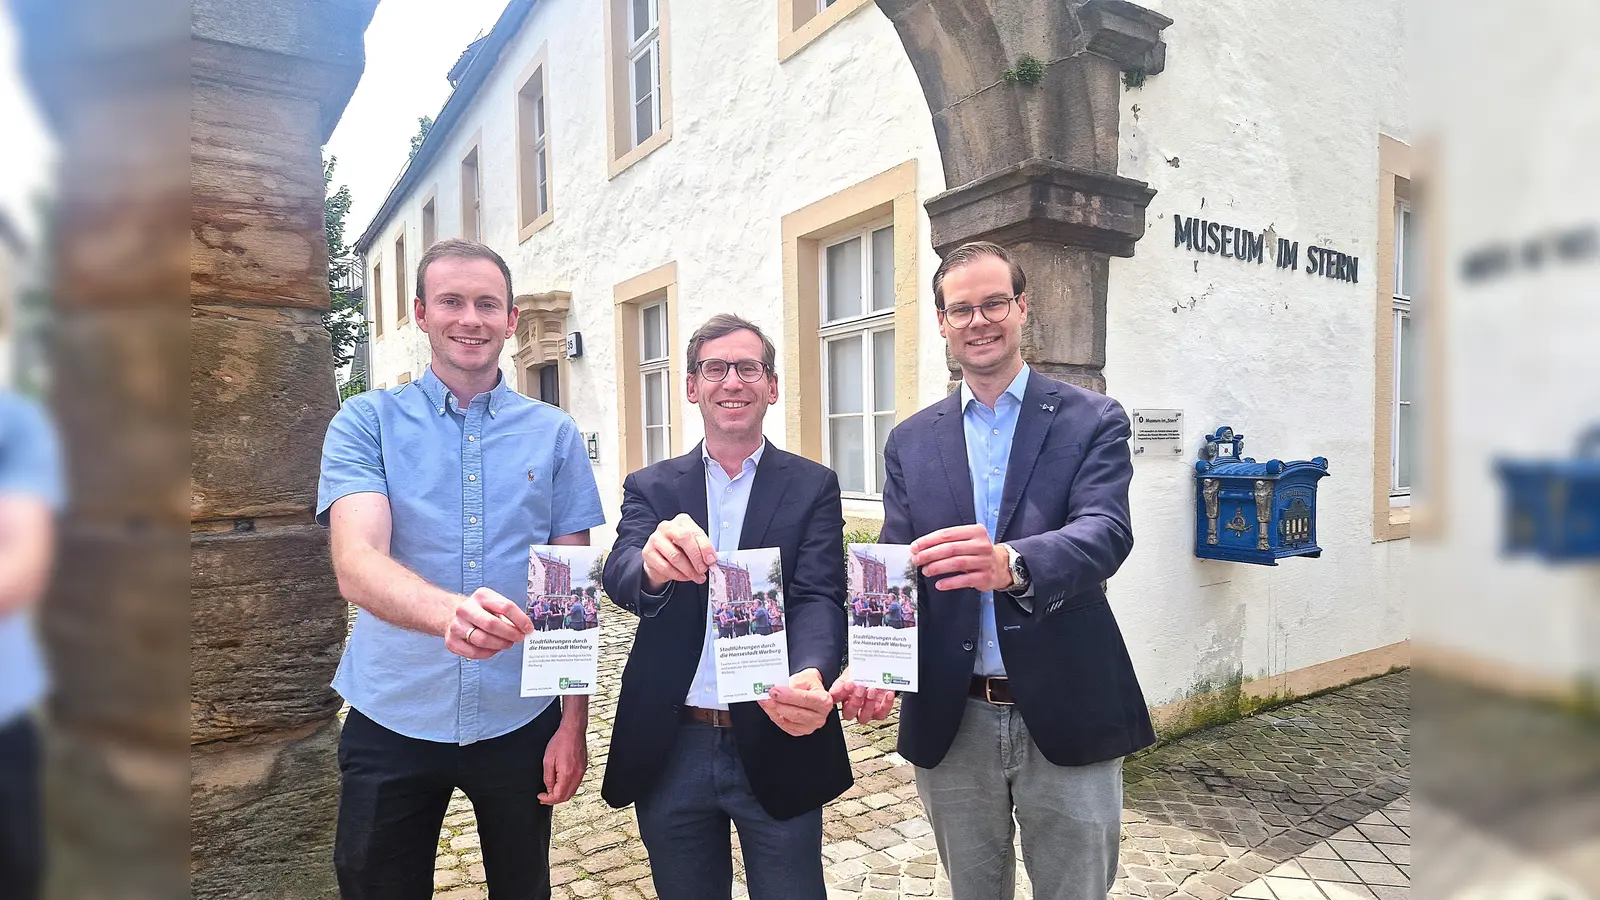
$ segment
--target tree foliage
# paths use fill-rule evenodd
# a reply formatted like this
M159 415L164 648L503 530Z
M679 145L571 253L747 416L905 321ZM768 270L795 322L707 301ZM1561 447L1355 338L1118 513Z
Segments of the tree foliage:
M419 116L418 121L418 131L410 140L410 151L408 157L408 162L416 156L435 121L431 116Z
M341 185L335 192L330 190L337 158L329 157L324 163L325 207L325 227L329 264L330 307L322 322L331 336L335 369L341 368L351 360L356 344L364 335L366 325L361 294L354 286L361 280L353 277L358 263L345 241L345 220L353 203L348 185Z

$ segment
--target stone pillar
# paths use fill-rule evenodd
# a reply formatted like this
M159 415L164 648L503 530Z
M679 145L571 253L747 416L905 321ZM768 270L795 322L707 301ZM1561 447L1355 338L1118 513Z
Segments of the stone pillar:
M1042 373L1104 391L1105 311L1110 256L1130 256L1144 229L1144 212L1154 193L1145 183L1117 176L1119 106L1124 71L1133 79L1157 74L1164 65L1165 49L1159 34L1172 20L1124 0L877 0L898 31L928 99L949 190L927 201L935 250L942 255L962 243L983 238L1011 247L1029 277L1030 321L1024 332L1024 357ZM1039 63L1035 81L1020 63L1025 56ZM1007 79L1007 69L1023 77Z
M319 320L329 303L320 152L363 70L362 36L377 0L198 0L172 8L123 0L15 0L30 81L62 140L53 400L68 451L75 502L63 528L61 573L41 615L55 675L48 798L55 897L333 898L332 839L337 803L337 697L328 686L343 643L346 618L321 529L312 521L321 439L337 404L329 339Z

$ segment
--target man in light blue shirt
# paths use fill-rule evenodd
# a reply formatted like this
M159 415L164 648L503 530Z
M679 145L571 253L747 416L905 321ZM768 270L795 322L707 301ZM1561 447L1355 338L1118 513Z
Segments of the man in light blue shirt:
M31 900L39 894L43 858L40 821L38 736L31 712L47 690L44 664L32 630L31 610L45 590L53 556L54 518L64 504L65 492L56 436L47 416L33 401L0 391L0 884L5 896Z
M551 807L573 796L586 768L587 697L520 697L521 642L535 625L509 596L525 597L530 544L589 544L589 529L603 522L596 483L576 426L567 413L509 390L498 368L501 349L517 325L508 267L496 253L481 244L449 239L431 246L419 262L413 320L429 336L432 363L418 382L352 397L331 422L324 448L317 515L329 527L334 565L344 597L361 608L333 684L351 706L340 746L342 787L334 860L345 900L431 897L437 838L452 791L460 787L473 802L490 891L494 897L547 898Z
M976 514L992 543L996 539L1002 496L1020 409L1031 371L1025 363L990 407L976 396L965 377L960 387L966 448ZM979 593L980 644L974 665L974 674L980 676L1006 676L1006 670L999 650L993 590L986 590ZM1023 591L1018 596L1031 596L1031 591Z

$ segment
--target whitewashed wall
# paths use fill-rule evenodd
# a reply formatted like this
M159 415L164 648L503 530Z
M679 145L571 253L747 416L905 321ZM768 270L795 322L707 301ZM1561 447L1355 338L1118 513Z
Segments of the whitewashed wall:
M1334 475L1321 483L1320 560L1292 560L1272 569L1194 560L1190 458L1137 461L1133 498L1137 547L1113 586L1113 600L1151 703L1178 700L1200 681L1280 673L1402 640L1409 636L1403 575L1410 542L1372 543L1373 325L1379 131L1407 140L1399 3L1365 0L1331 8L1171 0L1150 5L1172 17L1167 70L1123 97L1121 171L1158 189L1136 258L1112 262L1108 327L1108 390L1128 407L1182 407L1191 444L1217 424L1234 424L1256 458L1328 456ZM942 169L924 98L894 29L873 5L855 14L785 63L778 63L776 14L769 3L678 5L670 22L675 134L669 143L614 180L607 181L602 25L597 5L574 0L540 3L425 179L374 245L387 257L402 218L412 249L419 243L420 198L437 184L438 235L460 234L459 161L473 132L482 127L485 238L511 261L518 292L570 290L574 311L569 328L585 335L585 357L574 361L562 397L583 430L600 432L602 459L595 472L612 517L619 501L613 285L676 260L681 335L716 311L737 310L783 341L780 217L909 159L918 160L919 200L943 190ZM1301 243L1330 246L1362 258L1361 284L1347 284L1172 248L1173 213L1267 228ZM524 244L516 243L514 81L529 58L548 41L554 222ZM937 259L926 249L917 263L923 304L919 388L924 404L943 396L946 372L928 287ZM428 348L413 324L395 333L391 308L385 336L373 344L374 383L423 370ZM701 434L697 413L686 407L685 446ZM782 444L782 406L768 414L769 436Z

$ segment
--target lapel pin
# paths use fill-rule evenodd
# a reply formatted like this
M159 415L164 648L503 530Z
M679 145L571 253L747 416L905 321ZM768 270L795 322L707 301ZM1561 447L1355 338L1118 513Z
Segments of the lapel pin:
M1041 403L1041 409L1048 412L1055 412L1055 405L1045 404Z

